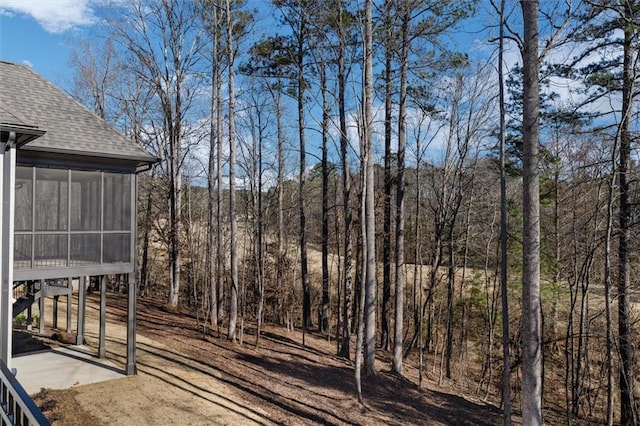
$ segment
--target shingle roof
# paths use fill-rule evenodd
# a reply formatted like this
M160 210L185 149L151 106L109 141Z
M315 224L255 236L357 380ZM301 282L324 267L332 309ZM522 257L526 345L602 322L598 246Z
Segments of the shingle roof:
M19 117L15 112L13 112L7 107L0 102L0 124L4 124L24 126L29 126L24 119Z
M61 90L26 66L0 61L0 123L34 127L46 131L44 135L26 145L23 149L119 159L147 163L155 162L155 158L134 142L120 134L116 130Z

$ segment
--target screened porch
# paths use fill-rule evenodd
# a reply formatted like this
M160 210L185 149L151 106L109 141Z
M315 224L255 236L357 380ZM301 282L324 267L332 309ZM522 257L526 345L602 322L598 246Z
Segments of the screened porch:
M106 354L105 334L108 278L115 276L127 288L127 353L125 371L127 375L135 374L136 318L136 218L137 176L159 160L81 105L71 97L26 66L0 61L0 148L0 189L2 193L2 205L0 209L0 340L0 362L11 368L13 319L25 311L28 319L33 304L39 304L40 332L43 333L45 299L53 299L51 327L57 330L57 306L59 297L65 297L67 304L66 332L75 332L77 345L84 343L86 292L90 282L100 289L100 321L98 356L103 359ZM70 316L73 311L77 320L75 331Z
M135 223L135 175L124 173L18 165L15 179L14 260L14 280L25 280L85 275L127 273L134 271Z

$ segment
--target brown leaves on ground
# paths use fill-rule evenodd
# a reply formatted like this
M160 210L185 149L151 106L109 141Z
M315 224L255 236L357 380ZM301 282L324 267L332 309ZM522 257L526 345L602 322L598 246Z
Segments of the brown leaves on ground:
M135 407L119 408L121 415L135 418L137 422L158 423L158 419L166 418L167 422L181 410L190 416L192 424L227 424L240 418L244 424L457 424L492 425L501 423L499 410L494 406L435 389L420 389L415 383L391 374L388 362L380 358L378 377L363 379L364 406L358 404L355 397L353 362L336 356L336 343L318 334L307 333L303 347L301 331L289 332L281 327L264 325L259 347L255 347L254 329L245 328L244 344L234 343L215 333L204 336L195 319L184 313L166 311L160 301L140 300L138 306L138 357L139 380L144 380L144 386L136 387L128 399L141 398L154 405L154 418L145 417L145 406L140 404L141 413L133 412ZM107 408L93 403L92 386L81 386L70 390L41 392L36 398L37 403L56 424L97 424L101 423L66 416L94 415L103 422L112 424L114 419L99 410L114 410L115 399ZM107 331L109 356L120 362L124 343L121 337L109 339L109 331L114 329L113 321L122 324L126 316L126 299L109 294ZM100 385L102 398L112 385L114 395L118 393L118 380ZM167 395L183 392L185 396L168 400ZM216 411L208 410L207 405L216 405ZM78 409L76 399L84 401ZM89 300L88 304L97 304L97 300ZM123 425L127 419L119 419Z
M33 396L33 400L50 422L52 426L61 425L100 425L99 420L90 413L82 409L76 398L77 394L76 389L69 389L52 391L52 390L43 389Z

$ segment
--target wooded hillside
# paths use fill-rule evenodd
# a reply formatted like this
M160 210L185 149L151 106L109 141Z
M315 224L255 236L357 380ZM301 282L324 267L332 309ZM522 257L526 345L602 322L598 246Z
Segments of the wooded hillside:
M638 56L640 1L612 1L415 0L275 0L268 2L232 0L169 1L139 0L107 5L99 11L103 24L92 39L76 43L73 95L162 160L139 177L139 295L166 297L166 309L187 308L197 317L203 333L259 347L264 322L302 331L302 345L311 330L335 342L335 353L352 360L358 399L367 401L367 388L360 385L361 374L375 377L379 370L376 354L391 357L391 372L404 377L407 364L419 368L418 385L428 378L489 399L503 407L505 424L510 424L512 406L526 424L553 421L637 424L639 419L636 382L638 230Z

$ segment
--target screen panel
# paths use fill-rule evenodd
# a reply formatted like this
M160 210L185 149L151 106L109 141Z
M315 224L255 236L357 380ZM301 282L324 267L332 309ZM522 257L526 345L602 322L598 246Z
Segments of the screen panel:
M67 267L68 243L67 234L36 234L34 237L34 267L45 267L49 268L58 267Z
M94 234L72 234L70 237L71 248L70 246L70 265L74 266L90 264L99 264L101 259L100 250L100 233Z
M49 168L45 167L18 166L16 172L16 206L14 240L14 267L21 270L43 268L61 269L97 265L131 263L133 256L132 232L134 228L135 205L132 205L134 176L123 173Z
M79 171L73 170L71 173L71 231L99 231L101 228L101 192L102 188L101 181L101 173L97 171Z
M63 231L68 229L68 171L66 170L36 168L35 196L35 231Z
M104 257L103 261L106 263L125 263L130 261L131 255L131 240L130 233L116 233L112 234L104 234Z
M33 227L33 167L16 167L15 200L14 231L31 231Z
M127 231L131 230L131 217L132 213L131 204L131 175L111 173L104 173L104 230L109 231Z
M25 234L23 235L15 235L14 244L14 268L19 269L27 268L31 268L32 246L32 234Z

